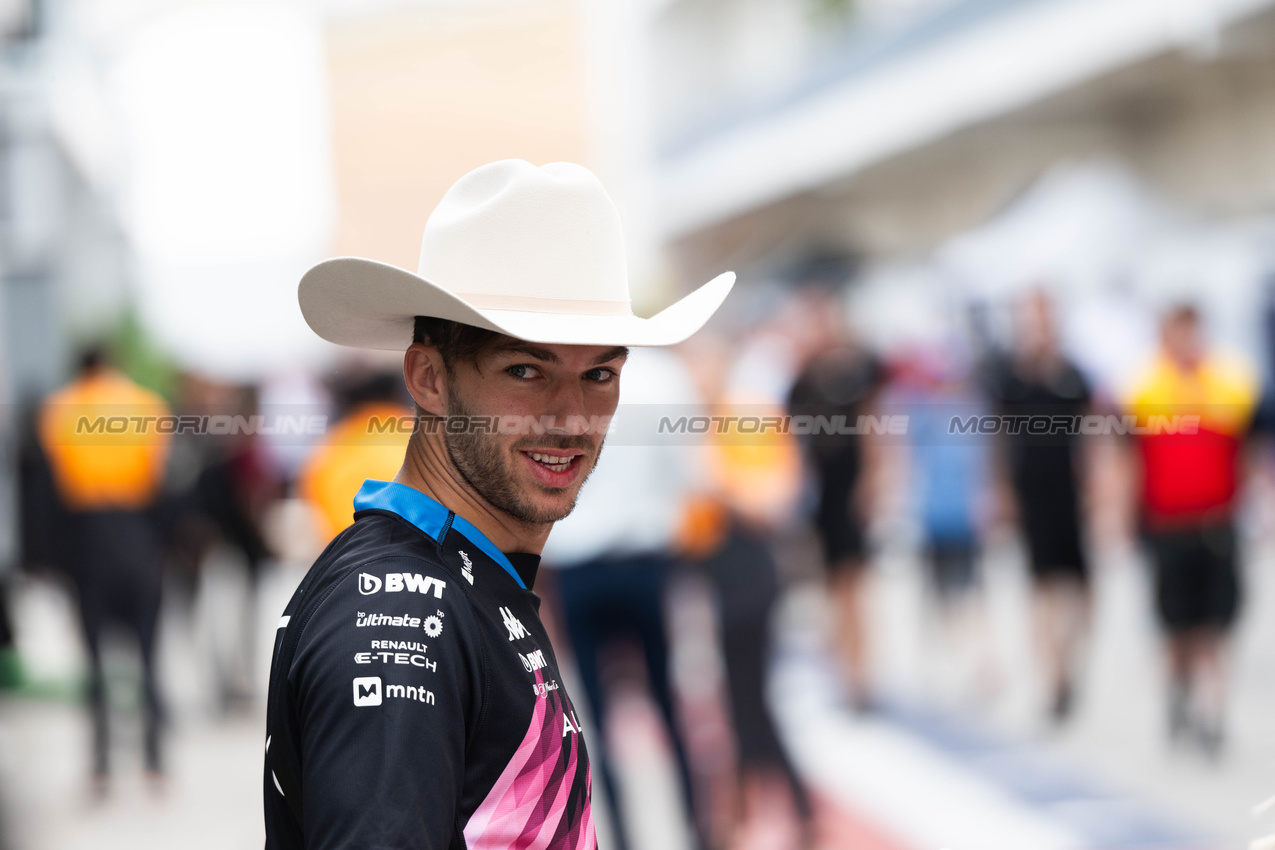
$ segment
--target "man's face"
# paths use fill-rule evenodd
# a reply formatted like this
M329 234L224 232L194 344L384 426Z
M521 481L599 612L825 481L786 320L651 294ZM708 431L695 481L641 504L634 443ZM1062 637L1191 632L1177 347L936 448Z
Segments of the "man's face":
M1198 317L1193 313L1183 311L1171 315L1164 320L1162 327L1162 338L1164 347L1171 358L1184 368L1191 369L1195 368L1202 358L1204 346Z
M532 344L509 339L481 353L476 362L448 364L448 417L500 417L497 434L485 427L445 432L445 443L451 460L470 487L493 506L527 524L546 524L566 517L573 509L581 487L596 464L604 438L603 428L615 411L619 396L619 374L628 350L619 347Z
M1055 344L1052 305L1047 296L1040 292L1033 292L1016 305L1015 316L1015 343L1018 354L1025 359L1035 359L1051 353Z

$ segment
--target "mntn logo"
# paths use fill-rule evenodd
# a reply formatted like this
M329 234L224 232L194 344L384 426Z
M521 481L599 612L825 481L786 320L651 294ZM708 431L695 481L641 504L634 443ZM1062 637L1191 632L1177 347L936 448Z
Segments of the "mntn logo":
M378 706L382 704L382 681L380 677L360 677L353 679L353 701L355 706Z

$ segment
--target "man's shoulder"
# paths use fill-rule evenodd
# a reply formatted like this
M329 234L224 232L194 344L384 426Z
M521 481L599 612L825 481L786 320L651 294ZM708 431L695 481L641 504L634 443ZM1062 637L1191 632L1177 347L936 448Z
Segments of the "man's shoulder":
M464 592L454 570L442 557L437 543L409 524L389 513L371 510L365 513L352 525L337 535L311 567L297 592L297 597L308 597L313 608L319 608L324 600L331 596L369 602L393 601L414 607L427 606L446 597L449 602L457 602L456 596ZM298 610L306 603L297 598Z
M446 570L437 542L404 520L388 512L372 510L360 512L359 518L335 537L311 567L310 575L315 576L330 573L342 572L355 565L395 560L420 562Z
M441 556L435 541L409 526L391 515L368 513L336 537L307 573L288 607L286 628L298 630L293 664L320 674L352 652L379 648L367 643L398 641L407 646L429 643L431 657L450 656L457 651L468 657L474 644L475 619L466 585Z

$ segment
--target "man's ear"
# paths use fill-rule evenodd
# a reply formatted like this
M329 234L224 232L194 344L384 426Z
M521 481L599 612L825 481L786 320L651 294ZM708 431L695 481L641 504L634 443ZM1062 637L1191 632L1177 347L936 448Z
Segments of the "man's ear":
M403 368L404 379L408 390L415 402L425 413L436 416L445 416L448 407L446 366L441 355L436 347L414 342L405 353Z

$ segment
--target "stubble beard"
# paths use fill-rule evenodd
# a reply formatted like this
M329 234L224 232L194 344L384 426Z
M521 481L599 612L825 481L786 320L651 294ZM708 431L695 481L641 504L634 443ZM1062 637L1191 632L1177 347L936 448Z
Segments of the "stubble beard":
M583 480L568 505L562 508L549 508L537 504L521 492L511 465L511 458L492 435L472 433L467 429L453 435L444 428L444 443L451 461L469 487L490 504L520 522L531 525L541 525L557 522L570 514L575 506ZM566 449L582 449L589 455L594 445L585 437L545 435L536 439L539 446ZM469 417L474 415L463 405L454 386L448 386L448 417ZM594 471L591 465L584 479ZM601 450L599 443L594 463Z

